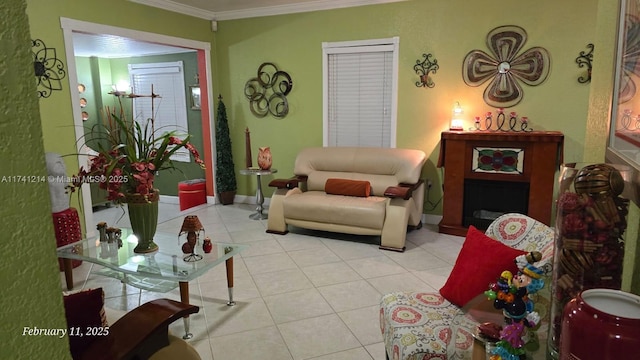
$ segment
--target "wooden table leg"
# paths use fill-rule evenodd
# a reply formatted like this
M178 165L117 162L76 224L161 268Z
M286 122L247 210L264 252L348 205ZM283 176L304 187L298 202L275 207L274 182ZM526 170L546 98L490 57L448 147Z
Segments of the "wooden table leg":
M179 282L180 298L181 302L185 304L189 304L189 282ZM190 328L190 322L189 315L185 315L183 319L185 330L185 334L183 337L185 340L193 338L193 334L189 332Z
M65 275L65 279L68 291L73 289L73 268L72 259L63 258L64 271Z
M227 303L228 306L233 306L235 305L235 301L233 299L233 285L234 287L233 278L233 257L230 258L225 261L226 268L226 272L228 288L229 296L229 300Z

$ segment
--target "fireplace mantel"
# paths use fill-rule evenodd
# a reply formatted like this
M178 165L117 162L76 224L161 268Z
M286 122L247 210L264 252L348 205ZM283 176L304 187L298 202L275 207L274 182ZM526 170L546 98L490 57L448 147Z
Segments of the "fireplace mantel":
M561 132L551 131L516 132L444 131L441 135L440 152L437 166L444 168L443 218L439 225L439 232L462 236L466 235L469 222L465 218L465 201L471 194L464 194L471 182L523 185L528 190L525 214L550 226L553 203L553 191L556 172L563 160L563 144L564 136ZM517 211L509 208L497 209L494 201L486 201L486 208L492 212L506 212ZM507 166L501 167L503 159L502 155Z

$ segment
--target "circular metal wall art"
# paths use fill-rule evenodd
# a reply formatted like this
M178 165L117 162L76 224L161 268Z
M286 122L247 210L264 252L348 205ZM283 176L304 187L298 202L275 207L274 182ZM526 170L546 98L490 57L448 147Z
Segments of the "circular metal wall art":
M268 114L278 118L284 118L288 113L289 109L288 102L286 97L292 89L292 81L289 74L280 70L272 63L264 63L258 68L257 77L248 80L245 85L244 92L250 104L250 109L253 114L258 117L264 117Z

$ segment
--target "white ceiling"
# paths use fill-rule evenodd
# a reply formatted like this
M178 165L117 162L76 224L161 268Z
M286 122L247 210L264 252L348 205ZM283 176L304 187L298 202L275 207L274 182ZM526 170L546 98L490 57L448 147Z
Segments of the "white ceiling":
M137 56L160 55L187 52L194 52L197 50L176 47L146 42L131 39L114 35L94 34L89 34L74 32L73 37L74 55L82 57L89 57L94 56L104 58L121 58Z

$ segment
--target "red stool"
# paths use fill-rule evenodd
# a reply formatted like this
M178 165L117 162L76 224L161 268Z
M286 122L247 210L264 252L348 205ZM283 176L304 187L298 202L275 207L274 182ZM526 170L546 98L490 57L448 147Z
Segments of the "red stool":
M206 203L206 183L204 179L198 179L185 181L180 182L178 186L179 193L178 194L179 198L180 210L182 211L189 208Z
M70 208L63 211L55 213L52 213L54 227L57 247L59 247L82 240L82 236L80 223L78 213L75 208ZM73 269L77 267L83 262L80 260L72 260ZM73 251L78 254L82 254L82 246L76 246ZM62 259L58 259L60 271L64 271L64 264Z

